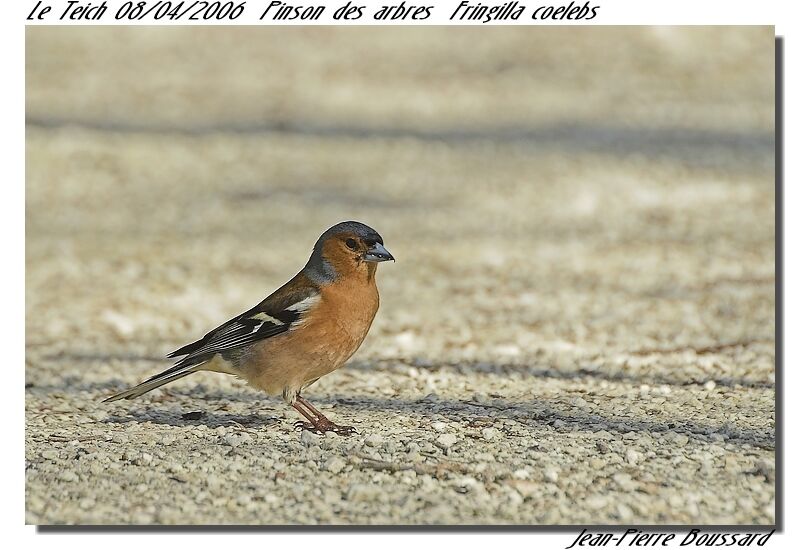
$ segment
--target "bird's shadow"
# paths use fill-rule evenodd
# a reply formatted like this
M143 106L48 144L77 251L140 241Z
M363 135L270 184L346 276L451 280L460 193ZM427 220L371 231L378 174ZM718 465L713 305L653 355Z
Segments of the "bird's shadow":
M507 432L510 437L531 437L531 430L551 429L561 433L606 431L619 436L633 432L657 436L667 432L681 433L699 443L719 442L721 437L728 444L773 450L775 445L775 430L762 431L738 427L728 423L707 424L681 418L661 421L629 417L613 417L568 408L565 404L547 399L519 401L498 398L479 403L470 401L443 398L435 396L417 400L363 396L330 395L317 397L313 402L351 411L356 418L359 411L376 411L416 416L423 424L434 414L469 427L487 427L505 420L512 420L520 430ZM214 428L222 426L238 426L254 429L275 427L283 423L282 416L272 416L258 412L244 415L204 410L181 413L151 409L133 411L129 414L109 416L104 422L120 424L147 422L178 427L203 426ZM216 406L216 399L225 400L227 396L215 394L215 400L207 404ZM274 409L261 404L260 409ZM369 426L362 425L363 430L369 430Z
M118 414L107 417L103 422L114 424L148 423L180 427L204 426L210 428L237 426L254 429L270 427L280 424L282 421L280 417L272 416L256 413L242 415L238 414L212 412L198 409L181 413L155 410L141 411L133 411L127 414Z

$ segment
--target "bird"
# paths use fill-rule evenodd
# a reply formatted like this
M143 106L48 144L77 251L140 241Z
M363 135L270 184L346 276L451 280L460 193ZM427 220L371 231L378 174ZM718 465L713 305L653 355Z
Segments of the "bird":
M345 221L332 226L319 237L305 266L291 279L255 306L215 328L201 338L170 353L167 357L180 359L170 368L127 390L107 398L104 402L136 398L154 389L200 371L208 371L234 375L244 380L251 386L273 396L279 395L306 419L295 423L295 428L321 434L328 432L346 436L357 432L352 426L340 426L330 420L301 395L302 391L325 375L337 370L357 351L368 333L379 307L379 295L375 279L378 263L396 259L385 247L382 237L371 227L357 221Z

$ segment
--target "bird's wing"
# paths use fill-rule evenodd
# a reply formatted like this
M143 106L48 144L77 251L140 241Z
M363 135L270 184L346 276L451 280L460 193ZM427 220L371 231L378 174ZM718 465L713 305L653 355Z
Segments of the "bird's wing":
M174 365L181 368L208 360L218 353L224 353L237 348L242 348L264 339L286 332L304 320L304 315L321 299L317 289L307 284L298 284L298 280L294 279L253 308L219 326L198 340L170 353L168 357L185 356Z

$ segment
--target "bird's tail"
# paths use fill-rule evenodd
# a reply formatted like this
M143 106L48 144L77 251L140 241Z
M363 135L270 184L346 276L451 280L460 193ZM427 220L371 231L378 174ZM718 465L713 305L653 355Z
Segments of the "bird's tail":
M134 399L152 390L196 372L202 368L200 364L182 366L176 365L146 380L138 385L123 392L114 395L102 401L104 402L110 402L122 399Z

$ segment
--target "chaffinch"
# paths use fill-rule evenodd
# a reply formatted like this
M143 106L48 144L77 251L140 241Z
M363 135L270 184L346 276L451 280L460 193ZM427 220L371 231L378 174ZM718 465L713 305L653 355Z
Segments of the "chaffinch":
M271 395L280 395L308 421L296 423L296 427L320 433L331 432L348 436L356 431L350 426L340 426L332 422L300 395L301 391L325 375L341 367L355 352L364 340L379 307L379 296L375 280L377 263L394 259L375 230L359 222L349 221L334 225L320 236L306 265L299 273L257 305L216 328L200 339L170 353L168 357L183 357L170 368L130 389L104 400L133 399L149 391L198 371L211 371L235 375Z

